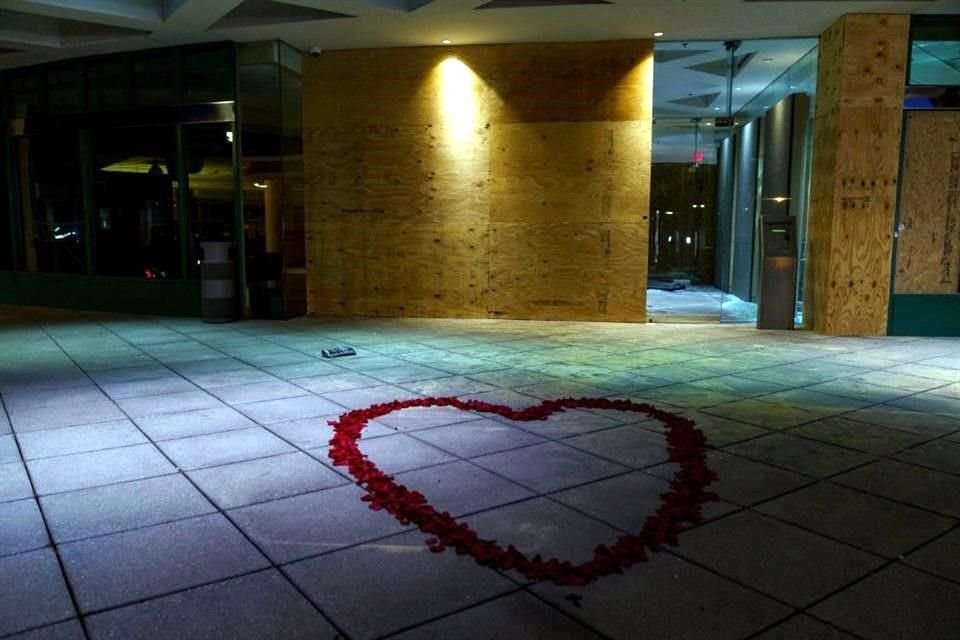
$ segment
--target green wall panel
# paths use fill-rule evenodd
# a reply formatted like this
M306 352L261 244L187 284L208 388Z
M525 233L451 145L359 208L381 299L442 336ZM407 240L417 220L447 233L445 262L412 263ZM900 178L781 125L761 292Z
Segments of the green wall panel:
M890 319L888 331L888 335L911 336L960 336L960 294L898 294L892 296Z
M200 316L200 281L190 280L148 281L135 278L117 278L77 275L0 271L0 303L123 312L127 313L184 316Z

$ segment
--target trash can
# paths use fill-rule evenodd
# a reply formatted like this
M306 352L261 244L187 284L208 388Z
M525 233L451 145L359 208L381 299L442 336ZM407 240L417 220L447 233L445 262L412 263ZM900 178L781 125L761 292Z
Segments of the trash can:
M788 216L762 216L761 221L762 230L761 241L762 262L761 267L761 283L760 300L758 306L757 329L765 329L794 330L796 307L797 259L797 249L795 227L795 218Z
M233 246L232 242L211 241L200 243L201 251L201 266L202 318L205 323L223 323L235 321L237 317L236 284L235 266L233 258Z

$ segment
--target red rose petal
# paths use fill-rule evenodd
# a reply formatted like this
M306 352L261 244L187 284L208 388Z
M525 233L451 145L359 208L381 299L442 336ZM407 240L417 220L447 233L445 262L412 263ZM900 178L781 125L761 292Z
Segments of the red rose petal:
M562 586L583 586L603 576L618 573L638 562L647 561L647 550L658 551L663 544L676 545L679 533L689 524L702 521L702 503L718 500L716 493L704 491L717 475L706 466L706 438L690 419L667 412L648 404L602 398L567 398L544 401L539 405L520 410L475 400L464 401L454 397L430 397L384 403L348 412L328 422L335 429L330 443L329 456L334 465L344 467L368 493L361 498L374 510L386 510L403 524L415 524L420 530L434 535L425 541L431 552L442 553L449 545L459 555L471 554L479 564L503 570L517 570L530 580L548 580ZM556 559L544 561L539 554L530 559L511 545L505 549L492 540L481 540L468 524L456 521L448 512L437 513L423 494L398 484L361 453L358 442L368 421L405 408L447 406L466 411L496 414L515 421L545 420L554 413L577 408L616 410L643 413L664 423L669 457L680 466L657 510L646 519L640 533L619 536L612 546L598 545L591 560L578 565Z

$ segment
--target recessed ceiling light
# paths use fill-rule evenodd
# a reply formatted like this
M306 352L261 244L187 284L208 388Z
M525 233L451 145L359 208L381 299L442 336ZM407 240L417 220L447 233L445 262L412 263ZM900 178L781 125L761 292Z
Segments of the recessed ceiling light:
M707 127L713 126L712 123L708 122L704 124L706 125L704 126L709 126Z
M450 39L443 39L442 41L441 39L441 44L445 45L449 45L453 43L452 42Z
M734 89L738 91L742 90L742 87L737 87Z
M715 112L716 111L719 111L720 109L720 107L714 107Z
M657 31L659 32L654 32L653 36L658 38L663 36L664 34L663 32Z

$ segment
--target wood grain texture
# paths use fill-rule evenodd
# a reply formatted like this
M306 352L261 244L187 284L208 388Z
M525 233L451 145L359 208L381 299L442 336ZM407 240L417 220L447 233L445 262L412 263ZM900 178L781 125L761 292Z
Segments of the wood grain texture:
M304 61L304 133L308 303L314 315L483 317L644 321L652 111L652 44L648 41L457 47L453 50L435 47L330 52Z
M889 302L892 242L900 153L902 109L908 48L909 17L875 14L849 14L830 27L821 37L810 212L805 307L808 326L820 332L837 335L886 335Z
M958 293L960 289L960 111L937 112L910 112L907 116L900 211L901 230L897 245L895 293Z
M824 323L827 313L827 284L829 277L831 248L833 241L832 231L835 182L833 173L837 151L837 121L841 84L844 24L843 20L838 20L820 36L818 63L818 81L814 125L814 136L807 238L807 271L805 276L804 317L806 326L821 332L825 330Z

